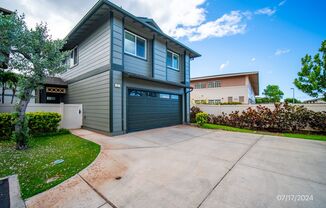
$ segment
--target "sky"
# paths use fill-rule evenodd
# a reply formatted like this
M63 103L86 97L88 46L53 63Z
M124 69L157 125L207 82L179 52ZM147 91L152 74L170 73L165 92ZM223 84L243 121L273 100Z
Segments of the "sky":
M202 55L191 62L191 77L240 72L259 71L260 95L265 87L270 84L278 85L285 94L283 98L292 97L292 92L291 88L295 88L295 98L302 100L311 99L308 95L304 94L293 85L293 81L301 67L301 58L307 54L313 54L317 53L322 41L326 39L326 1L321 0L210 0L115 0L111 1L137 16L146 16L154 19L164 32L182 42ZM97 0L1 0L0 7L18 11L18 13L24 13L29 27L34 27L36 23L43 21L47 23L53 38L64 38L70 31L97 1Z

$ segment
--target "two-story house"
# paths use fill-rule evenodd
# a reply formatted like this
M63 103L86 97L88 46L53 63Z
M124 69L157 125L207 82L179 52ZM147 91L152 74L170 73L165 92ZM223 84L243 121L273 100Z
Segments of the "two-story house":
M68 35L64 49L72 51L68 61L69 69L61 77L68 85L64 99L65 103L74 104L83 104L83 127L93 129L115 135L134 131L185 123L189 122L190 94L190 60L201 55L165 34L152 19L134 16L120 7L106 0L100 0L73 29Z
M255 103L255 96L259 94L259 72L245 72L243 73L235 73L216 75L200 77L191 78L191 87L194 89L191 93L191 100L193 104L198 104L203 103L207 104L230 103L235 103L250 104Z

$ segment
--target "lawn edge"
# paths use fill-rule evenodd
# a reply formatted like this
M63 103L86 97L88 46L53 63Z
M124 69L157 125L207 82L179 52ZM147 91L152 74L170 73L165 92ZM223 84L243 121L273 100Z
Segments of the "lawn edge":
M72 176L50 188L42 192L36 194L28 198L25 199L21 198L23 199L25 203L29 200L32 199L32 198L44 193L52 189L53 189L69 180L74 177L79 176L80 173L85 170L89 168L91 168L89 167L98 160L99 156L103 153L102 150L102 146L99 144L95 142L84 138L72 133L72 132L69 133L81 139L86 140L90 142L94 143L100 146L100 150L98 154L94 160L87 166L83 169L78 172Z
M307 134L297 134L298 136L298 137L287 135L289 134L293 134L295 135L296 133L276 133L270 132L258 131L247 129L243 129L235 127L230 126L213 124L208 124L217 127L215 128L211 128L205 127L205 123L203 126L199 126L195 124L197 127L202 128L208 129L225 131L242 133L263 135L270 136L276 136L293 139L300 139L317 141L326 142L326 137L325 139L311 138L307 138L299 137L299 135L303 135L310 136ZM310 134L313 136L323 136L325 135ZM225 127L227 128L222 128ZM231 129L226 129L229 128ZM243 130L245 131L240 131Z

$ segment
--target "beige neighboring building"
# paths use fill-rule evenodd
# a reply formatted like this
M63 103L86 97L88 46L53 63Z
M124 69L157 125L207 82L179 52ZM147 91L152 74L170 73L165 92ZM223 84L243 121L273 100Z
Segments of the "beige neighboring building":
M255 96L259 95L259 72L245 72L243 73L234 73L218 75L191 78L191 87L194 89L191 93L191 100L192 104L199 104L201 103L214 104L232 102L239 102L243 104L251 104L255 103Z

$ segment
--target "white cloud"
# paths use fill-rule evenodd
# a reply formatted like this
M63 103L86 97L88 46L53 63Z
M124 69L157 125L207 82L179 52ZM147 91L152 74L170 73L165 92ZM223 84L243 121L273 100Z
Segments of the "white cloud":
M255 11L255 14L263 15L267 15L269 16L273 15L276 11L276 9L273 9L266 7Z
M223 63L219 66L219 70L221 70L221 71L228 66L230 62L229 61L228 59L225 63Z
M209 37L222 37L227 36L244 33L247 26L243 21L243 15L238 11L232 11L232 12L228 14L224 14L223 16L219 18L214 21L207 22L195 28L189 38L190 41L197 41L205 39Z
M251 60L251 62L255 62L256 60L256 58L254 56Z
M289 53L290 51L290 49L277 49L274 54L276 56L278 56Z
M186 2L179 0L166 0L163 2L160 0L127 0L112 0L112 2L133 14L137 16L145 16L154 19L165 33L176 38L186 38L191 41L198 41L212 37L221 37L242 34L246 31L247 25L247 20L252 19L255 14L259 14L270 15L275 14L276 10L265 8L255 11L233 11L223 14L215 19L207 21L206 17L207 11L205 7L209 6L207 0L188 0ZM57 1L41 0L36 1L30 0L4 0L0 4L0 6L5 7L9 5L11 9L17 9L19 13L25 13L28 26L33 27L38 23L42 21L47 22L51 33L54 38L64 38L68 33L86 13L98 0L81 0L77 1L55 0Z
M279 6L283 6L286 2L288 0L284 0L282 1L277 5Z

